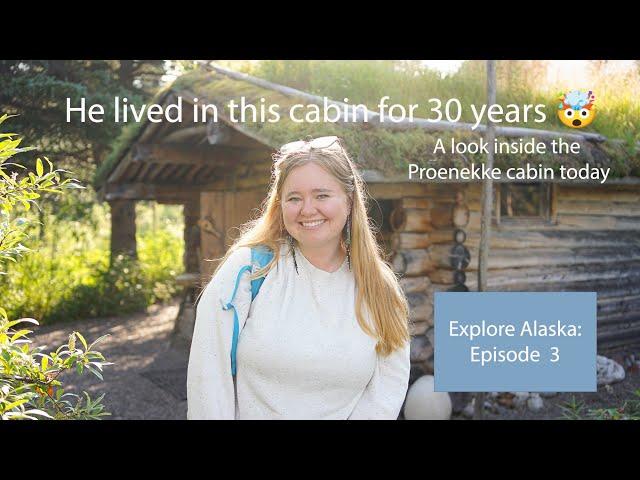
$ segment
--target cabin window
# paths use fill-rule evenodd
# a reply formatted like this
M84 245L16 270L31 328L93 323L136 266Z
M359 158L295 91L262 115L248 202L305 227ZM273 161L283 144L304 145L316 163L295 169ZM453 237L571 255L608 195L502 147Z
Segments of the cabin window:
M550 183L505 183L499 185L497 189L496 202L496 219L498 224L506 224L525 221L529 223L533 221L539 221L548 222L552 220L553 189Z

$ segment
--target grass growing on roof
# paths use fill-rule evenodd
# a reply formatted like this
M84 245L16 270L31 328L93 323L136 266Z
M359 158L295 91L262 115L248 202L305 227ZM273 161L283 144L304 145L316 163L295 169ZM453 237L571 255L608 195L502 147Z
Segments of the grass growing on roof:
M459 131L426 132L420 129L395 132L369 125L349 125L296 123L289 119L288 112L292 105L305 102L301 99L216 73L195 70L178 78L170 88L175 92L187 91L197 96L200 104L215 103L224 115L229 116L227 105L232 100L239 102L241 96L258 106L263 97L266 105L276 104L280 106L281 120L275 123L244 123L235 125L240 130L247 131L274 149L285 143L310 136L337 135L343 137L351 155L363 167L377 169L389 174L406 173L408 163L417 163L422 166L461 166L484 161L484 155L434 155L433 149L439 137L448 145L452 137L460 141L479 139L480 135L473 132ZM463 106L485 104L486 94L483 62L465 64L457 74L442 78L434 72L417 67L414 62L407 62L403 69L392 62L284 61L264 61L248 72L273 82L287 85L317 95L325 95L340 102L347 98L350 104L363 103L374 111L381 96L390 95L389 103L421 103L418 116L430 117L428 98L459 98ZM614 82L609 88L604 80L594 88L600 88L597 119L586 131L596 131L610 137L621 138L621 142L608 141L588 149L581 156L496 154L495 162L498 167L516 166L528 162L557 168L561 165L574 166L585 162L612 168L611 177L640 176L640 152L635 144L640 139L637 126L640 122L640 102L633 101L635 89L640 93L640 82L616 96L622 87ZM576 133L560 125L555 115L558 92L536 88L536 75L528 79L526 70L517 64L503 62L513 68L513 76L499 70L498 104L546 104L546 122L533 124L534 128L554 130L565 133ZM140 126L126 129L116 144L112 153L97 173L97 182L104 180L124 151L139 133ZM464 108L460 121L474 122L470 108ZM532 127L531 121L511 124L515 126Z

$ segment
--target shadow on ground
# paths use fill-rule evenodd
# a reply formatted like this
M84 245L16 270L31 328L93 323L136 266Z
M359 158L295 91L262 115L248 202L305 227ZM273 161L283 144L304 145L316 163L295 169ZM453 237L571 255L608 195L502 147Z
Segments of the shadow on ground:
M71 331L79 331L89 343L106 334L111 335L96 347L112 365L104 367L104 382L87 372L80 376L68 373L62 379L65 386L65 392L80 393L84 390L93 398L103 393L106 410L112 414L108 419L186 419L187 406L186 397L186 377L189 351L185 348L171 344L172 334L179 305L175 304L150 307L147 312L121 317L111 317L85 320L36 328L34 332L34 345L48 345L47 351L54 350L60 345L66 343Z

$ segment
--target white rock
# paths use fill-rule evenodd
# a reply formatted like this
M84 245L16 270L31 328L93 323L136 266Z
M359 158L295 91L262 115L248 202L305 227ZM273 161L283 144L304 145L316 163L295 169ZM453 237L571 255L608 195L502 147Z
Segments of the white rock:
M541 397L536 393L535 393L531 395L527 401L527 407L532 411L536 412L540 410L544 407L544 403Z
M446 420L450 419L452 411L452 405L450 397L447 392L434 392L434 377L430 375L424 375L415 381L409 389L406 399L404 409L404 417L408 420Z
M603 356L598 355L596 360L597 376L597 385L606 385L624 380L625 376L624 367L613 360Z
M474 417L475 413L475 398L473 398L466 406L461 413L465 417L470 419ZM495 404L488 400L485 400L484 405L484 412L500 413L499 407Z
M470 403L463 409L462 414L465 417L470 419L473 418L474 414L474 409L475 403L473 398Z
M529 392L512 392L515 393L515 397L513 399L513 405L517 408L524 406L529 398L530 395Z

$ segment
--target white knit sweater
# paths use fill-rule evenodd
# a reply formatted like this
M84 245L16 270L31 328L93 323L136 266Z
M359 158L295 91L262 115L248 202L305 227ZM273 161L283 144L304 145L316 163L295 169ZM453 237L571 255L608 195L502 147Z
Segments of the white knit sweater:
M355 317L355 280L345 261L338 270L330 273L315 267L296 249L298 274L295 270L292 257L285 246L278 264L267 275L256 298L251 302L249 272L243 274L234 301L241 329L237 353L237 372L235 383L232 376L230 356L233 328L233 310L222 310L222 304L230 300L239 270L250 263L250 248L239 249L230 256L206 288L199 302L188 367L188 419L396 419L403 403L408 386L410 364L408 343L387 357L378 356L375 351L375 340L362 331Z

